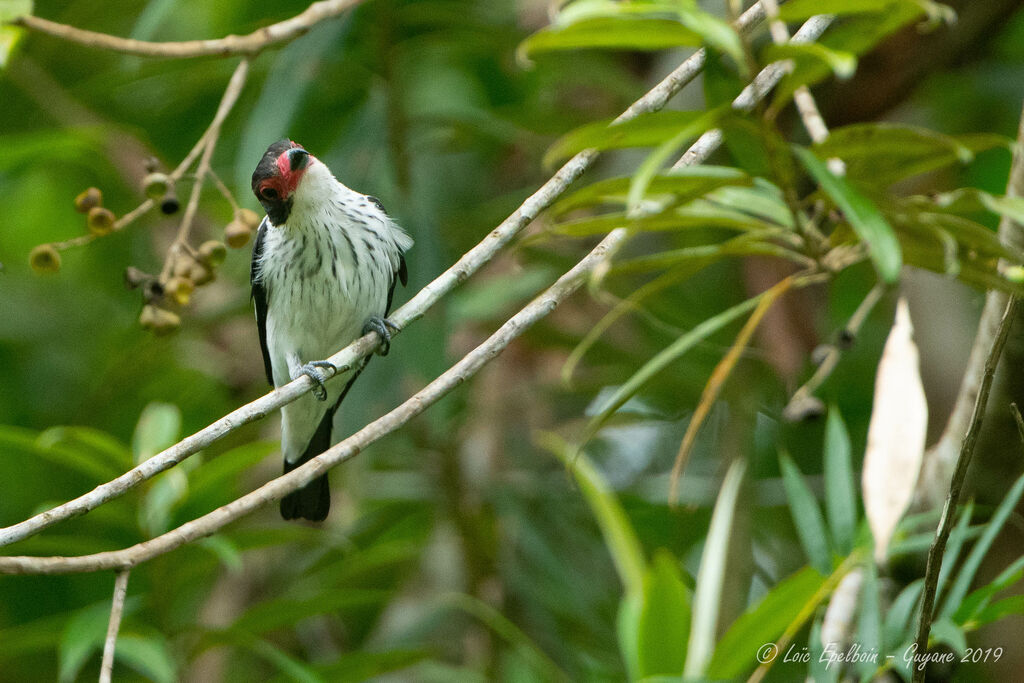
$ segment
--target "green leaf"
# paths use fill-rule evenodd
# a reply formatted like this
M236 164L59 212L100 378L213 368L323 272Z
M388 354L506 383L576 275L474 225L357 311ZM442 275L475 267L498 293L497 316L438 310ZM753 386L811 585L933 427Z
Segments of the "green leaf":
M780 465L782 478L795 528L803 548L813 567L821 574L829 574L832 570L832 562L828 539L820 508L812 492L806 483L799 469L788 455L780 453Z
M726 573L729 569L728 560L734 523L748 463L744 457L736 457L730 464L718 495L713 512L700 563L693 603L693 618L683 678L732 678L732 676L715 676L709 671L715 652L717 636L721 625L719 612L722 602L722 594Z
M660 675L681 675L686 660L687 644L690 632L692 609L690 594L684 582L676 559L668 551L661 550L655 554L651 565L644 578L643 597L636 631L638 671L641 677Z
M20 17L33 14L34 10L34 4L33 0L0 0L0 24L8 23Z
M25 34L25 30L19 27L7 25L0 25L0 70L6 68L11 58L13 52Z
M950 590L939 613L940 617L950 617L959 609L982 562L991 546L1024 493L1024 475L1015 482L986 525L983 533L970 552Z
M714 118L709 111L658 111L643 114L632 119L616 123L614 119L599 121L585 125L570 132L558 139L547 151L544 157L544 164L549 167L586 149L596 149L600 150L656 146L684 130L695 130L695 136L714 126Z
M764 644L775 642L779 637L811 602L821 598L818 594L826 578L810 567L806 567L779 583L754 606L749 609L732 624L719 641L707 672L707 678L714 680L733 680L742 676L756 663L756 653Z
M132 441L132 451L135 462L139 464L176 443L179 437L181 428L181 412L177 407L171 404L156 402L152 402L144 408L135 428Z
M31 430L9 425L0 425L0 452L9 457L13 454L20 452L50 463L59 467L74 471L87 477L91 480L106 481L122 473L121 470L79 448L70 448L61 443L49 441L40 442L40 436Z
M1020 581L1024 576L1024 555L1012 563L988 584L970 593L952 616L953 621L958 624L964 626L985 609L997 593Z
M583 452L573 453L567 444L553 433L539 433L537 439L541 446L555 454L571 471L597 521L603 537L627 594L641 595L643 591L646 564L641 544L625 512L607 482Z
M169 650L166 640L161 637L147 637L130 634L121 634L118 638L115 651L115 662L124 663L150 679L159 683L172 683L178 679L176 664Z
M322 683L324 679L320 676L318 672L305 662L298 659L267 640L255 638L247 638L238 643L242 647L263 659L274 666L277 670L293 681L300 683Z
M1015 595L996 602L983 609L974 619L974 626L980 627L999 620L1007 616L1018 615L1024 614L1024 595Z
M784 200L780 189L766 180L757 178L752 187L734 186L725 186L717 189L707 195L707 200L738 211L762 218L776 225L793 229L793 215Z
M833 404L829 407L825 430L823 465L825 493L825 509L835 549L841 555L848 555L853 547L858 519L857 498L853 472L850 439L846 426L837 406Z
M824 65L840 79L850 79L857 69L857 57L853 54L831 49L819 43L794 43L790 42L782 44L768 44L761 53L762 62L766 64L791 59L798 63L803 60L811 60L819 62Z
M643 600L643 593L627 591L623 596L619 605L616 622L616 633L621 655L625 663L630 680L639 680L642 676L640 675L641 665L639 654L639 641L638 636Z
M970 163L977 152L1005 144L1005 140L994 136L978 139L948 136L925 128L905 124L884 122L853 124L832 130L827 140L813 148L819 158L838 157L846 163L848 178L876 186L887 186L899 180L952 165Z
M346 590L300 599L288 596L278 598L255 604L235 620L227 631L237 634L259 635L273 631L279 628L292 625L301 620L312 616L334 612L349 608L356 608L384 603L392 592L386 590L347 588Z
M815 154L806 148L793 147L797 156L811 175L842 211L859 238L869 246L869 253L881 278L888 283L894 283L899 277L902 261L902 254L899 241L888 222L871 202L844 179L833 174Z
M596 433L626 401L637 393L645 384L663 371L667 366L681 357L695 346L754 308L763 295L759 295L732 307L701 323L649 360L623 384L618 388L585 427L580 443L586 444Z
M87 449L91 454L110 463L112 468L119 471L131 468L132 464L132 455L130 450L114 436L106 432L94 428L78 426L56 426L45 430L39 435L37 443L42 447L47 448L58 445L79 450Z
M697 167L673 169L652 179L648 187L648 195L670 197L680 204L699 198L720 187L732 185L750 185L754 182L746 173L730 167L708 166L703 165ZM632 181L631 177L618 177L599 181L583 188L556 203L551 212L557 216L571 210L591 205L607 203L625 204Z
M749 73L744 47L739 35L735 29L727 22L714 15L702 10L696 3L681 5L678 10L679 19L682 24L702 37L704 44L730 56L743 74Z
M879 12L884 12L898 5L919 6L917 0L791 0L779 7L779 18L785 21L802 21L817 15L828 14L841 16L851 14Z
M636 17L598 17L582 20L562 27L554 26L543 29L524 40L517 50L518 60L528 62L539 54L555 51L598 48L650 51L683 46L700 46L701 36L676 21L667 19Z

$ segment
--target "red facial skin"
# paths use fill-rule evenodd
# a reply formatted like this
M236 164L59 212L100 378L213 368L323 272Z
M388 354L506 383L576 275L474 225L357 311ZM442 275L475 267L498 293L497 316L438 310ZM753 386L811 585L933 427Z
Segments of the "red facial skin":
M259 190L261 195L266 188L272 188L276 191L279 198L286 200L291 197L303 175L308 168L315 160L311 155L306 165L298 170L292 172L289 157L290 150L283 153L277 158L276 163L278 174L260 183ZM293 149L301 147L293 142Z

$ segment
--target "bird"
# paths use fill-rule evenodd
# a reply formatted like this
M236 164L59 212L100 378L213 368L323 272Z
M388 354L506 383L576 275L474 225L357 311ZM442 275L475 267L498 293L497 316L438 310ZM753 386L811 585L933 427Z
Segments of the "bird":
M252 174L252 190L267 214L259 225L253 247L250 276L251 293L266 376L272 386L279 387L305 374L314 381L313 391L282 407L281 440L285 474L330 448L333 419L341 402L369 360L368 356L354 368L327 379L323 369L334 366L324 359L372 330L382 338L377 353L386 356L395 326L388 319L397 282L407 285L408 272L404 254L413 246L413 238L390 218L377 198L352 190L337 180L327 166L294 141L282 140L270 144ZM327 473L280 500L282 518L325 521L331 504Z

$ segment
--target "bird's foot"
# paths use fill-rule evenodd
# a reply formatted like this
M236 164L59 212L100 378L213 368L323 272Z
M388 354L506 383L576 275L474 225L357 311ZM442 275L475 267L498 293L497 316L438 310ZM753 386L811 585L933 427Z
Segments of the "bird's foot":
M321 368L330 368L335 371L337 370L336 366L324 359L319 361L311 361L300 367L297 376L304 375L308 376L313 382L313 393L317 400L321 401L325 401L327 397L325 385L326 380L328 379Z
M372 331L377 333L381 339L381 343L376 352L379 356L385 356L389 353L392 331L398 331L400 328L388 319L377 316L371 316L366 321L363 327L362 334L365 335Z

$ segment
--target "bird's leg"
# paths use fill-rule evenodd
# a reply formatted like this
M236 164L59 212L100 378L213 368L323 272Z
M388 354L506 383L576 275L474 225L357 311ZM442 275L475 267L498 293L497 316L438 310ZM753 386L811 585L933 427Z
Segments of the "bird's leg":
M390 352L391 330L397 332L400 328L388 319L383 317L375 316L370 316L364 324L362 331L363 335L367 334L372 331L377 333L381 339L381 343L376 352L381 356L385 356Z
M297 368L292 374L292 378L295 379L304 374L314 381L313 393L317 400L321 401L325 401L327 397L325 385L326 380L328 379L321 368L330 368L337 371L337 367L325 359L317 361L311 361Z

